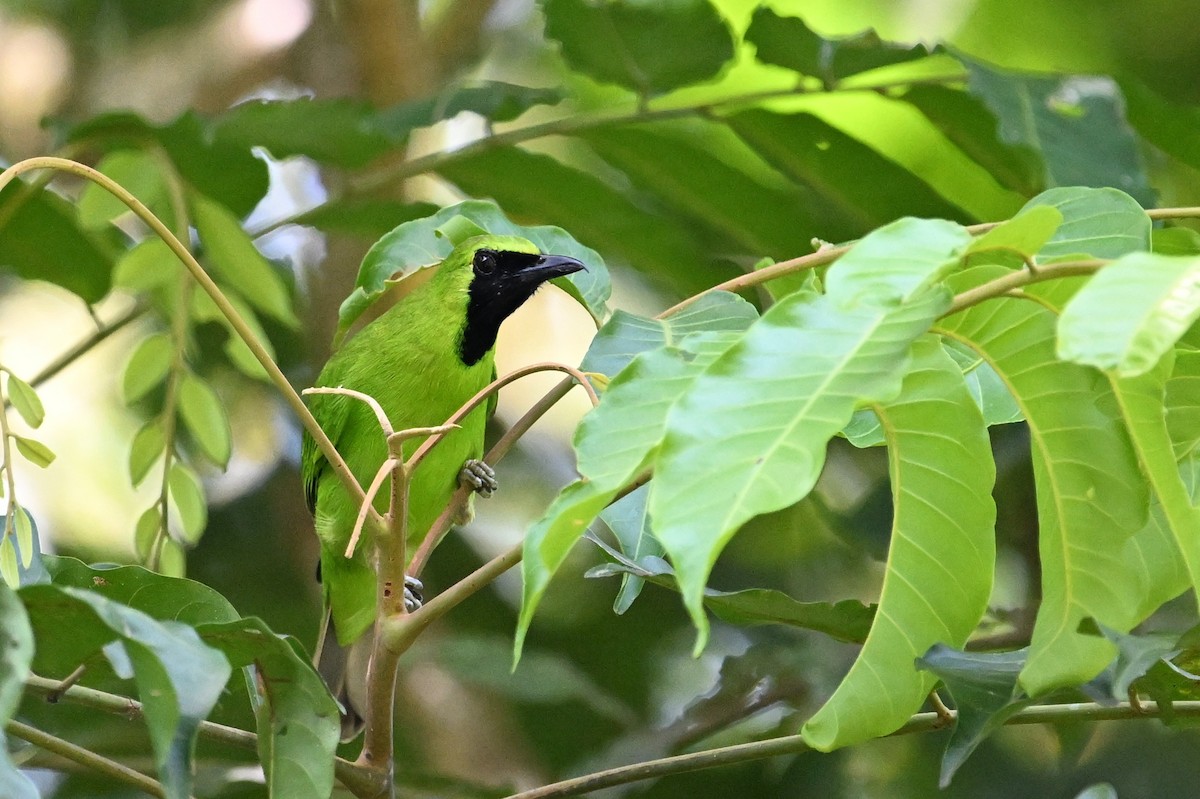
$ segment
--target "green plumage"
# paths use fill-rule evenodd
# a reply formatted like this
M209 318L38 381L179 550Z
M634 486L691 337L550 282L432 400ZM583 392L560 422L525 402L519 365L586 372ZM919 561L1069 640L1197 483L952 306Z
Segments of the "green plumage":
M471 365L464 363L459 349L466 328L473 256L479 249L537 254L534 244L518 237L480 236L461 244L424 284L363 329L329 360L316 382L320 386L340 386L369 394L379 402L395 430L440 425L495 376L492 347ZM375 620L376 578L369 559L374 548L368 537L361 539L352 560L343 557L359 510L307 433L302 443L301 474L321 545L321 571L324 594L340 644L347 645L360 637ZM451 498L465 460L481 457L486 419L494 405L470 413L458 430L450 431L419 465L410 482L408 525L410 556ZM385 440L373 412L362 402L338 395L312 395L311 410L361 485L368 486L387 456ZM374 502L380 512L386 511L390 493L384 488ZM421 439L406 442L406 455L412 455Z

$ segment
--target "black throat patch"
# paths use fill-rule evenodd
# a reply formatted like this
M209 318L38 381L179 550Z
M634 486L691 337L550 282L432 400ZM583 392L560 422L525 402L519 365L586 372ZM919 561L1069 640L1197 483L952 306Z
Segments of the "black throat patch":
M474 275L470 284L466 320L458 348L461 361L469 367L477 363L494 347L500 324L535 293L536 289L552 275L540 275L534 267L543 257L537 254L481 249L475 253L472 265Z

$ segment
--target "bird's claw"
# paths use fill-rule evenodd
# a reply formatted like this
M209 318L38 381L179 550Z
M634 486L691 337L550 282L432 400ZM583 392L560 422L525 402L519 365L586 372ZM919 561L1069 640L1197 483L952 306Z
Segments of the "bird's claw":
M465 462L459 474L459 483L485 498L489 498L499 487L496 479L495 472L490 465L481 460L471 459Z
M421 581L414 577L406 575L404 582L404 602L405 608L408 613L412 613L422 607L423 601L423 585Z

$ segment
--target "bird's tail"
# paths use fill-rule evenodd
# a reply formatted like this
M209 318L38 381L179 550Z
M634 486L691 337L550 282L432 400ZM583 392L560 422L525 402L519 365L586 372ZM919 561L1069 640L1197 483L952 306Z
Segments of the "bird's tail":
M348 647L338 642L331 611L327 611L322 622L313 664L341 706L341 741L346 742L352 740L362 732L365 722L361 711L365 690L365 678L370 655L373 645L373 636L369 631Z

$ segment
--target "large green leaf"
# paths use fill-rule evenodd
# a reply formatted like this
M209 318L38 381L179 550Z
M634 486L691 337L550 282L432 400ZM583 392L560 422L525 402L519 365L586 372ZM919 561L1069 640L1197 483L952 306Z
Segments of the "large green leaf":
M786 507L806 496L821 472L828 440L846 425L858 403L887 400L898 392L911 344L948 307L949 295L937 283L954 265L971 238L962 227L946 221L902 219L867 236L831 267L826 277L827 295L791 294L763 315L732 348L706 368L671 409L651 491L650 512L656 535L674 562L686 605L699 631L698 649L708 634L702 604L704 583L720 550L742 524L757 515Z
M39 649L47 638L70 636L79 656L74 663L79 664L103 647L119 676L135 678L159 774L169 799L185 799L191 792L193 761L198 726L220 697L232 670L223 654L205 645L192 627L174 621L161 622L135 609L110 601L94 591L51 585L36 585L22 589L21 596L29 610Z
M563 56L572 67L602 81L616 83L649 96L714 77L734 55L734 42L728 26L711 3L701 0L675 0L669 3L648 3L635 0L608 0L598 4L586 0L543 0L546 19L546 36L561 43Z
M0 191L0 268L11 269L25 279L47 281L61 286L77 294L87 302L96 302L107 293L117 249L98 234L80 228L74 207L51 191L38 191L28 196L23 196L30 189L17 179Z
M205 643L221 651L233 666L246 668L246 681L256 719L259 753L267 779L268 795L276 799L325 799L333 788L334 755L338 744L340 724L337 706L320 676L314 671L302 649L294 639L273 633L259 618L246 618L229 622L198 625L197 631Z
M759 151L764 158L782 172L815 192L818 203L828 206L830 229L821 231L822 239L838 241L857 237L904 214L961 221L973 221L968 213L946 200L922 179L855 138L809 113L785 114L756 109L738 112L724 118L736 133Z
M1109 188L1066 187L1050 189L1030 200L1021 210L1021 215L1034 207L1046 205L1058 209L1064 220L1047 244L1040 249L1038 256L1044 260L1063 259L1082 256L1115 259L1132 252L1149 249L1151 222L1137 201L1123 192Z
M1000 135L1007 143L1029 145L1040 154L1045 165L1046 186L1072 186L1115 187L1125 191L1147 205L1153 203L1153 193L1150 189L1135 138L1123 115L1123 100L1119 87L1111 79L1095 77L1045 77L999 72L976 63L969 63L971 91L983 100L1000 121Z
M1177 460L1182 460L1200 447L1200 352L1180 350L1175 353L1174 369L1166 384L1166 419L1171 441Z
M652 319L617 310L596 334L581 364L581 369L587 372L597 372L611 377L616 375L639 353L666 346L676 345L691 333L710 331L744 331L758 316L757 310L748 302L729 292L716 291L705 294L679 311L663 319Z
M1122 377L1134 377L1153 368L1200 316L1200 257L1159 255L1147 252L1133 252L1104 267L1066 304L1059 321L1058 356L1066 360L1112 370Z
M0 585L0 727L13 717L24 691L25 681L29 675L33 652L33 635L26 612L14 591L5 585ZM0 731L0 788L5 796L11 799L37 799L38 793L32 782L12 763L3 735Z
M525 534L522 559L523 595L514 648L515 656L519 657L524 638L540 599L570 550L600 513L651 461L663 437L665 420L671 406L686 390L699 372L737 339L736 332L696 333L676 345L642 352L618 374L606 390L600 405L583 418L574 436L580 479L566 486L543 515Z
M936 643L961 647L987 608L995 562L995 506L991 494L995 475L986 428L980 411L969 394L960 370L934 337L928 335L914 345L912 366L895 401L873 405L887 438L894 516L883 588L872 629L854 665L830 699L803 725L805 740L818 749L827 750L885 735L902 725L920 707L937 680L932 675L917 671L913 661Z
M1029 425L1038 505L1043 600L1035 624L1029 660L1022 675L1022 685L1033 696L1059 686L1081 684L1102 670L1114 652L1110 643L1078 632L1079 623L1089 617L1116 629L1128 631L1137 601L1137 576L1120 556L1128 539L1145 524L1148 500L1126 432L1101 401L1107 392L1101 375L1085 367L1056 360L1054 350L1056 315L1038 303L1000 297L945 319L938 329L975 351L1004 379ZM979 267L955 277L956 289L974 285L1005 272L994 267Z

